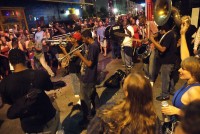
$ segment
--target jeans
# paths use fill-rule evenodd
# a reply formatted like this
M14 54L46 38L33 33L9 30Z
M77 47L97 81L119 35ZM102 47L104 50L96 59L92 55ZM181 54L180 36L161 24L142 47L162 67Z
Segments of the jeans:
M169 96L169 90L172 78L171 80L171 74L174 68L174 64L162 64L161 67L161 75L162 87L162 91L161 96L165 96L163 97Z
M74 91L74 95L79 95L80 93L80 83L79 74L74 73L70 73L69 75L71 82L72 88Z
M82 110L83 114L83 118L86 119L90 120L92 115L92 114L91 103L92 105L94 110L95 110L100 107L100 100L98 95L96 91L95 83L84 83L81 81L80 95L81 103Z
M132 54L133 50L132 47L122 47L121 50L121 54L123 63L127 66L132 66L133 64L132 58L133 56L133 52Z
M117 41L111 40L110 41L112 49L112 58L115 58L120 57L120 46Z
M148 79L152 82L155 82L158 72L157 63L156 59L157 61L157 53L155 49L153 49L150 55L149 60L149 64L144 63L144 71L146 76L150 78Z

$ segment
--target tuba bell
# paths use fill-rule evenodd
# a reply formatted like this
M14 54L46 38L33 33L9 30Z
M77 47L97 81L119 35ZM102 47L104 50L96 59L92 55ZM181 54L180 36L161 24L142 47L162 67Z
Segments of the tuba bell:
M154 8L154 19L158 26L162 26L166 23L167 23L170 18L172 18L174 22L176 25L176 26L180 27L181 21L181 17L180 13L178 9L172 6L172 1L170 0L156 0Z

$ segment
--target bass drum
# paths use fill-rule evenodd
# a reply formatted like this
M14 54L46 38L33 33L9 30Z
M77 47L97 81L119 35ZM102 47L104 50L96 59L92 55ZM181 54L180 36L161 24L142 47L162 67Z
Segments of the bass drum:
M150 46L147 44L142 44L141 46L136 49L136 53L138 56L140 58L144 60L148 59L151 53Z

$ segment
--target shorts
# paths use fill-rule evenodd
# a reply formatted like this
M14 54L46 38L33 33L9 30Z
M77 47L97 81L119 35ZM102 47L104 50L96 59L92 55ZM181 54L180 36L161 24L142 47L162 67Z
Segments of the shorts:
M101 43L100 41L100 46L103 47L107 47L107 40L105 38Z

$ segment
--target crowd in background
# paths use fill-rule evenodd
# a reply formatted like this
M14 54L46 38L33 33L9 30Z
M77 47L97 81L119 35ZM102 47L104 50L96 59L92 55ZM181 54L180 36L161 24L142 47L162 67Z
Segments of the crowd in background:
M59 22L55 22L52 26L48 27L43 27L39 26L36 28L31 28L30 31L28 30L21 29L18 25L14 25L13 28L5 31L0 31L1 43L0 41L1 47L1 65L2 63L1 70L1 77L5 77L7 75L12 71L12 67L9 64L6 59L10 50L14 48L18 48L26 53L27 57L27 65L31 68L35 69L38 68L37 59L44 68L48 71L49 75L54 76L56 72L55 71L59 65L57 60L58 54L62 53L61 49L60 49L58 44L56 45L51 45L51 42L48 42L48 40L54 39L60 39L58 38L51 38L58 35L65 34L70 34L76 31L82 31L85 29L90 28L92 32L93 38L97 39L100 45L100 52L105 56L107 55L108 51L110 51L112 46L112 58L121 58L120 49L121 49L120 44L114 40L112 42L107 35L105 38L105 29L108 35L109 33L109 26L117 24L117 25L122 24L122 20L127 20L131 22L135 30L134 38L139 38L139 28L136 24L136 18L125 15L118 18L118 22L115 22L115 20L108 18L104 19L104 21L99 18L94 18L96 19L91 18L86 20L78 20L77 22L69 21L64 24L64 23L59 24ZM38 57L40 51L44 54L45 60L41 60L40 56ZM67 46L65 45L66 50L69 52L71 46L69 41ZM42 43L42 48L41 46ZM41 49L43 50L38 50Z

